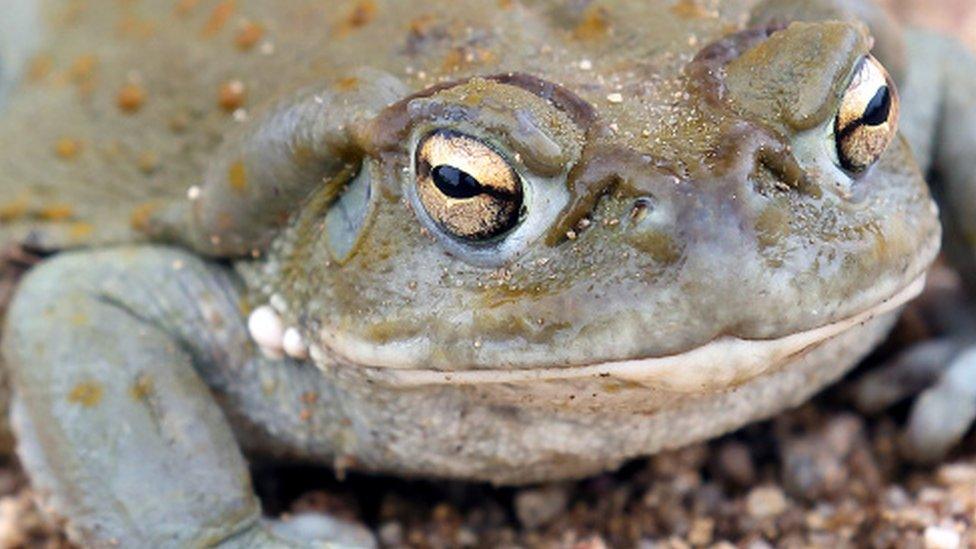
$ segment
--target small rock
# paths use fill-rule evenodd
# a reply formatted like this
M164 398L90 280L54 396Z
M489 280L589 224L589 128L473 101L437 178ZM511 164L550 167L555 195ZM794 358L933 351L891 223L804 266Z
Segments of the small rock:
M721 445L718 450L717 463L720 474L729 481L739 486L750 486L755 484L756 472L753 460L748 447L740 442L731 441Z
M601 537L597 536L593 536L586 539L580 541L573 545L573 549L607 549L607 544Z
M713 540L715 525L715 521L709 517L696 518L692 523L688 536L688 541L695 546L705 546L710 544Z
M756 518L764 518L777 516L785 511L787 507L787 500L782 490L774 486L767 486L765 487L758 487L754 489L748 494L746 502L747 509L750 515Z
M565 510L569 497L567 487L563 485L554 485L536 489L528 489L520 491L515 498L515 508L517 517L524 527L532 529L540 527L550 522Z
M51 523L34 504L34 493L29 489L25 488L14 494L0 498L0 547L4 548L23 547L36 547L38 539L49 539L51 543L50 547L68 547L59 536L60 527L56 524Z
M924 541L926 549L957 549L961 544L961 538L959 533L951 528L940 526L928 526L924 532Z
M21 503L15 496L0 498L0 546L5 547L13 547L22 546L27 542L26 533L20 525L20 519L23 512Z
M457 532L455 539L457 544L463 547L474 547L478 545L478 538L474 531L468 528L460 528Z
M842 415L830 421L823 429L802 437L787 440L782 449L783 474L783 485L792 496L812 501L817 499L834 495L844 490L850 481L850 472L847 461L853 449L858 442L863 443L863 419L850 415Z
M692 547L684 540L677 536L673 536L667 539L667 543L662 547L666 547L668 549L692 549Z
M954 463L941 466L938 471L937 476L940 483L946 486L965 484L971 484L976 485L976 465L964 463Z
M379 528L377 533L380 541L383 546L397 546L403 544L403 528L399 522L391 521L382 524Z

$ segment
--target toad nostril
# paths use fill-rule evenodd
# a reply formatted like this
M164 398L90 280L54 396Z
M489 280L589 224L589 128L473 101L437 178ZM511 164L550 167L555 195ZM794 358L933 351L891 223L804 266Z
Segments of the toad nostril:
M635 200L630 213L630 219L635 224L639 224L653 209L655 202L653 197L645 196Z
M672 210L668 204L659 202L657 198L651 195L644 195L635 199L628 216L626 241L633 248L645 254L657 264L662 267L676 263L680 258L683 252L683 245L675 230L674 218Z

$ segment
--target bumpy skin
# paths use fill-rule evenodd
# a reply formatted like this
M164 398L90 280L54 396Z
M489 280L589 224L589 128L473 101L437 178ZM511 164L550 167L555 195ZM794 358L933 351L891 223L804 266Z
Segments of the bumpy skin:
M876 27L881 61L898 67L902 50L882 13L866 4L773 2L439 2L227 2L211 5L147 1L91 6L42 2L43 44L0 128L0 239L58 254L28 274L11 306L2 344L15 389L14 419L23 459L33 480L84 543L149 546L300 544L358 534L319 518L293 529L261 521L241 452L302 458L369 470L517 483L588 475L634 457L718 434L798 403L845 372L882 337L896 313L887 303L921 277L939 246L936 211L906 141L897 138L875 165L855 178L838 167L831 132L841 96L872 41L855 14ZM513 165L528 189L525 218L509 237L480 247L456 241L429 222L414 193L413 147L433 128L463 131L489 143ZM255 307L270 303L307 344L310 360L267 359L251 341L245 320ZM247 98L234 117L218 105L218 89L232 79L242 82ZM234 43L244 17L265 31L253 49Z

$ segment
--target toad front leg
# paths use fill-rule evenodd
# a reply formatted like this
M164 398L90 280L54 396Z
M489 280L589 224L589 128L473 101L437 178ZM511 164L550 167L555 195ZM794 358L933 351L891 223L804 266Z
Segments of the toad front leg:
M301 547L373 544L368 532L323 517L310 517L286 526L263 520L246 464L227 420L210 391L220 381L218 371L251 371L262 366L247 338L239 309L240 297L236 279L227 270L205 263L188 254L161 248L129 248L99 252L66 254L42 265L27 276L12 304L3 343L15 390L14 418L22 459L38 491L56 512L66 518L73 537L86 546L158 547L237 546ZM302 365L274 363L270 370Z

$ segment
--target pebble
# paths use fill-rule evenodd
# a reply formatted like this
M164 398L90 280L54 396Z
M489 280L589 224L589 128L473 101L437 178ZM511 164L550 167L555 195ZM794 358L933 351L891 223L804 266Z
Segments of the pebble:
M754 462L747 446L737 441L729 441L721 445L718 451L717 466L723 478L739 486L749 486L755 484L756 474Z
M523 526L527 528L537 528L550 522L565 510L569 499L567 488L561 484L535 489L526 489L519 492L515 498L515 505L516 515Z
M42 546L52 548L69 547L58 533L58 524L48 521L42 512L35 505L32 492L28 489L22 489L0 498L0 547L6 548L31 547L40 547L37 540L46 538L50 540L49 544Z
M391 547L401 545L403 542L403 527L399 522L391 521L382 524L378 530L378 538L383 545Z
M705 546L711 543L713 539L715 527L715 523L714 519L707 517L702 517L694 520L691 525L688 535L688 541L695 546Z
M956 530L946 527L933 525L926 528L924 532L924 541L926 549L958 549L961 545L961 539L960 535Z
M940 483L944 485L967 484L972 484L976 488L976 465L965 463L954 463L941 466L937 473L937 477Z
M762 486L753 489L747 496L746 505L748 513L755 518L764 518L773 517L782 514L787 508L787 500L783 492L780 488L773 486Z
M810 500L831 496L844 490L850 480L850 472L847 461L856 443L863 443L863 419L852 415L843 414L831 420L826 426L804 436L788 439L781 449L783 466L783 484L787 491L794 497Z
M16 547L25 545L27 541L24 529L20 527L19 522L23 513L21 501L14 497L5 497L0 500L0 546L5 547Z
M599 536L593 536L580 541L573 545L573 549L607 549L607 543Z

